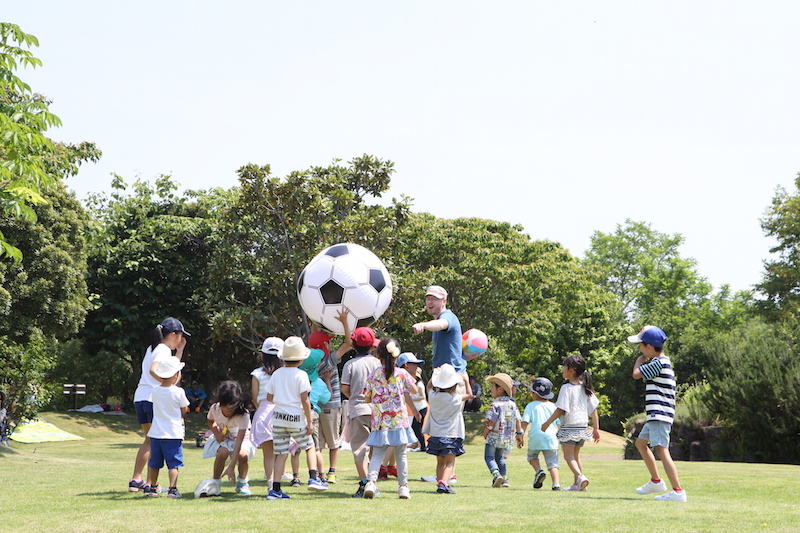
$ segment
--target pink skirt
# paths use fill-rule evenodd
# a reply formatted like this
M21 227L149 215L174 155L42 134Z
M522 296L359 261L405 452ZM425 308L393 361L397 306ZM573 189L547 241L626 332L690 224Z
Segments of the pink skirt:
M253 418L250 433L250 440L256 448L260 448L262 443L273 440L272 416L275 404L265 400L261 401L257 410Z

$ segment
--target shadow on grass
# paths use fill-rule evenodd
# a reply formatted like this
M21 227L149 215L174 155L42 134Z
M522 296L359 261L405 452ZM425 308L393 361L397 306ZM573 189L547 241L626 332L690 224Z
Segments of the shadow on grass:
M0 457L14 455L18 455L19 453L18 451L14 449L9 446L3 446L0 446Z

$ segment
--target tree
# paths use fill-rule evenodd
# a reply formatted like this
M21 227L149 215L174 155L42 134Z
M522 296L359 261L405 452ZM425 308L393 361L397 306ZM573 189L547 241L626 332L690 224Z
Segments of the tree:
M127 185L121 177L115 175L112 195L93 195L88 203L97 226L92 235L87 277L93 304L81 336L86 352L84 356L95 363L94 367L115 368L114 374L121 375L118 364L121 360L129 369L122 383L104 381L102 386L110 389L106 394L130 398L138 380L142 355L150 341L150 331L167 316L178 317L193 335L185 354L187 364L186 373L213 364L215 347L207 342L211 335L202 314L197 299L208 283L208 266L213 250L210 237L215 231L217 197L226 197L228 193L221 191L187 193L179 196L175 194L177 186L168 176L159 176L154 185L141 181L134 182L132 194L126 194ZM88 371L91 365L73 364L72 369ZM89 374L85 378L98 385Z
M766 236L774 238L778 243L769 250L773 254L777 254L777 258L764 262L765 271L761 282L755 286L767 299L759 302L759 308L770 321L779 321L799 314L800 306L800 172L795 180L795 189L791 194L781 186L777 188L771 204L761 222L761 226Z
M0 378L3 388L7 388L12 400L12 418L31 414L50 399L53 389L47 385L48 372L55 366L58 345L77 333L82 326L89 304L85 279L86 265L86 253L85 237L87 221L86 213L72 193L68 193L63 184L56 182L44 194L45 202L32 206L37 215L35 219L8 217L0 222L0 229L19 246L22 253L20 261L0 261Z
M458 316L464 330L475 327L483 331L490 337L490 349L486 355L469 363L468 373L480 378L490 372L505 371L527 383L535 376L544 375L558 383L563 357L571 353L582 353L601 384L619 356L623 331L616 319L616 301L612 294L595 283L591 272L559 244L548 241L532 241L519 227L507 223L473 218L446 220L423 214L412 216L402 235L394 260L398 291L386 317L386 329L399 338L403 347L425 357L431 354L430 335L414 336L410 334L410 324L426 318L422 303L423 287L432 284L442 285L449 291L448 305Z
M221 252L215 255L209 273L212 282L204 298L206 316L216 339L233 339L249 350L256 350L265 336L308 335L309 323L297 300L297 282L302 269L323 248L339 242L352 242L364 245L383 258L391 270L391 248L407 216L408 203L405 199L395 200L387 207L369 203L370 198L380 198L388 189L394 164L365 154L343 165L336 161L331 166L292 172L284 178L272 176L269 166L247 165L239 169L240 185L235 201L225 215L218 242Z
M14 74L18 67L41 67L41 61L33 56L27 48L39 45L36 37L24 33L16 24L0 23L0 214L3 218L12 217L34 220L36 215L35 206L46 202L44 193L62 177L74 174L80 161L97 160L101 154L90 142L77 146L54 143L43 134L48 128L60 125L60 119L49 112L50 100L32 91L31 87ZM22 251L0 232L0 247L2 254L20 260Z

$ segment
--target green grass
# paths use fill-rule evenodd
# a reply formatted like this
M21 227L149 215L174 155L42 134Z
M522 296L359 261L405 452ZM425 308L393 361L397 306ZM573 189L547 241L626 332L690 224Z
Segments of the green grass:
M632 491L648 479L643 462L621 460L622 438L605 433L600 444L587 445L582 453L585 472L592 482L587 493L551 492L547 478L544 489L535 491L531 488L532 470L525 460L525 450L514 450L509 462L510 489L489 489L490 477L484 465L482 439L478 436L467 443L467 453L457 460L457 495L437 495L433 484L413 480L433 473L435 460L426 454L409 453L412 500L397 500L395 480L378 483L383 493L373 501L351 499L357 482L350 452L341 453L338 471L339 482L324 494L288 488L291 501L267 501L259 454L251 470L253 497L239 497L226 482L220 498L193 500L194 485L211 475L212 460L204 460L192 437L204 424L204 415L187 414L187 441L178 485L186 496L178 501L164 497L152 499L126 491L135 452L141 441L134 416L118 417L79 413L44 413L43 419L87 440L57 443L18 444L0 450L0 531L96 532L153 531L265 531L340 532L480 531L723 531L798 531L800 516L796 488L800 467L784 465L678 462L678 468L690 501L685 504L654 501L651 496L638 496ZM572 478L562 458L562 476L567 486ZM470 420L469 428L476 432L476 420Z

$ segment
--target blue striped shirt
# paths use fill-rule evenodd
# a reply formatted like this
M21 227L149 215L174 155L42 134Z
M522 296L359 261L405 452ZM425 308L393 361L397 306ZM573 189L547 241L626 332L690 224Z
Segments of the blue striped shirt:
M676 381L670 359L665 354L653 358L648 364L640 365L639 369L645 380L646 385L645 404L647 420L659 421L672 424L674 420Z

